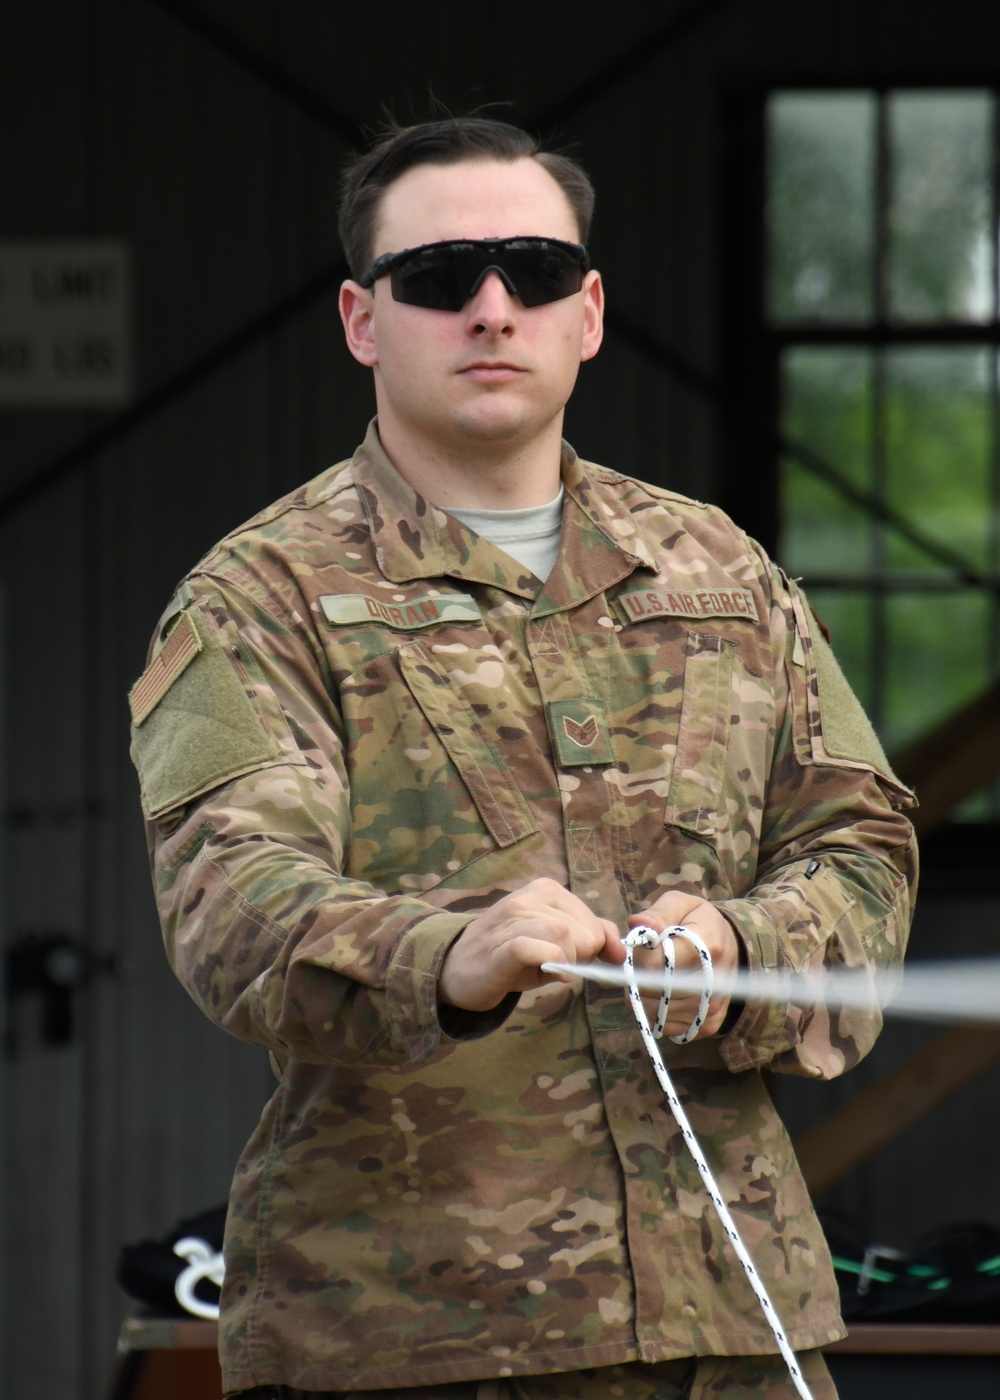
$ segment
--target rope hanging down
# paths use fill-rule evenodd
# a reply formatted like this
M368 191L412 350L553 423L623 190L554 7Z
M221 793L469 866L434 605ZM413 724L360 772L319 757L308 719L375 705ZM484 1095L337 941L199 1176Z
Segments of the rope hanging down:
M673 939L682 937L694 946L702 966L702 996L696 1016L685 1033L670 1037L674 1042L683 1044L695 1039L705 1020L712 991L712 961L707 947L698 935L682 925L669 927L661 934L644 925L628 931L623 940L627 953L624 971L630 1004L658 1080L728 1239L756 1296L801 1400L813 1400L774 1306L746 1248L705 1158L662 1059L656 1041L666 1023L674 964ZM633 959L636 946L662 947L667 961L654 1033L645 1012Z
M916 1020L1000 1023L1000 958L927 963L910 968L907 973L842 970L800 975L785 971L741 971L722 976L715 974L708 949L697 933L678 924L659 933L647 926L635 927L623 937L627 957L623 967L602 963L583 964L543 963L540 971L625 987L654 1071L725 1232L757 1298L801 1400L813 1400L775 1308L747 1250L705 1158L655 1043L665 1028L671 994L675 991L701 995L697 1014L685 1033L670 1038L681 1045L694 1040L704 1023L713 991L752 1002L822 1005L833 1008L874 1008ZM634 966L634 949L640 946L663 947L666 968L661 972L639 971ZM676 971L673 941L680 936L695 948L702 966L693 972ZM655 1027L651 1027L641 997L641 989L661 992Z

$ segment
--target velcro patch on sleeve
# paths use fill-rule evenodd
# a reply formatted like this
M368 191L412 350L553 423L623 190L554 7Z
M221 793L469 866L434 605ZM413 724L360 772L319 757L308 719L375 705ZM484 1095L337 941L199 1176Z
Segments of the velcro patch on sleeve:
M633 590L619 594L615 602L622 619L627 623L641 622L653 618L665 617L701 620L716 618L758 622L758 612L755 599L750 591L734 587L694 590L670 590L662 588L648 588Z
M402 630L417 630L444 622L481 622L481 615L478 605L470 595L462 594L433 595L425 594L402 600L386 600L365 594L321 595L319 602L327 622L333 625L379 624Z
M198 619L193 611L183 613L166 646L182 626L191 629L199 644L161 689L157 700L133 730L133 757L139 776L144 808L148 816L158 816L197 798L232 779L281 759L281 748L248 693L222 643L206 619Z
M183 612L167 640L128 695L133 724L139 728L172 685L200 651L202 644L189 613Z
M830 646L817 628L812 634L812 653L815 666L819 696L823 748L830 758L864 763L882 775L898 783L871 722L853 691Z

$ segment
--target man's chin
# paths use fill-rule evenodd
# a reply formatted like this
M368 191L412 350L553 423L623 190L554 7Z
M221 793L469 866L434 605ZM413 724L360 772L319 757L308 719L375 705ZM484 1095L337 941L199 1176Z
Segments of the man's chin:
M500 405L489 405L492 411L462 414L452 421L456 436L469 443L475 442L500 448L520 447L529 444L544 433L551 419L541 421L535 416Z

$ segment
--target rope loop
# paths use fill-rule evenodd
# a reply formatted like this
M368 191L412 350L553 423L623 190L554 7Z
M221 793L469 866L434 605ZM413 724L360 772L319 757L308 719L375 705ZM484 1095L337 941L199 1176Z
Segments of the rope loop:
M665 960L665 978L653 1031L655 1038L662 1038L668 1014L675 963L674 939L682 938L694 947L700 960L703 976L701 997L695 1017L683 1033L669 1037L676 1044L687 1044L694 1040L703 1028L708 1015L714 984L713 964L708 947L696 932L682 925L667 926L661 933L646 925L640 925L626 932L623 941L627 950L626 966L630 971L634 968L633 951L637 946L662 947Z

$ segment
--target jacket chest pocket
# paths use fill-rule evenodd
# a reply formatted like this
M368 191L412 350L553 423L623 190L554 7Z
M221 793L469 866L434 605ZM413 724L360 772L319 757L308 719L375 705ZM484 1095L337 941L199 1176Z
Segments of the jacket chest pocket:
M687 636L684 655L683 686L675 752L667 794L665 823L714 844L747 848L730 854L740 856L755 848L759 838L766 776L773 733L773 698L769 686L744 667L736 641L716 634L692 632Z
M733 673L735 644L718 635L689 633L685 648L682 698L675 753L668 790L665 817L666 824L676 826L704 838L714 838L724 819L722 809L730 734L733 718Z
M449 672L441 667L427 647L417 641L399 648L398 663L405 683L428 725L460 777L486 828L496 845L502 848L513 844L537 829L528 802L515 785L499 750L490 740L459 685ZM500 659L487 658L484 665L502 669ZM497 691L501 691L502 681L498 677Z

